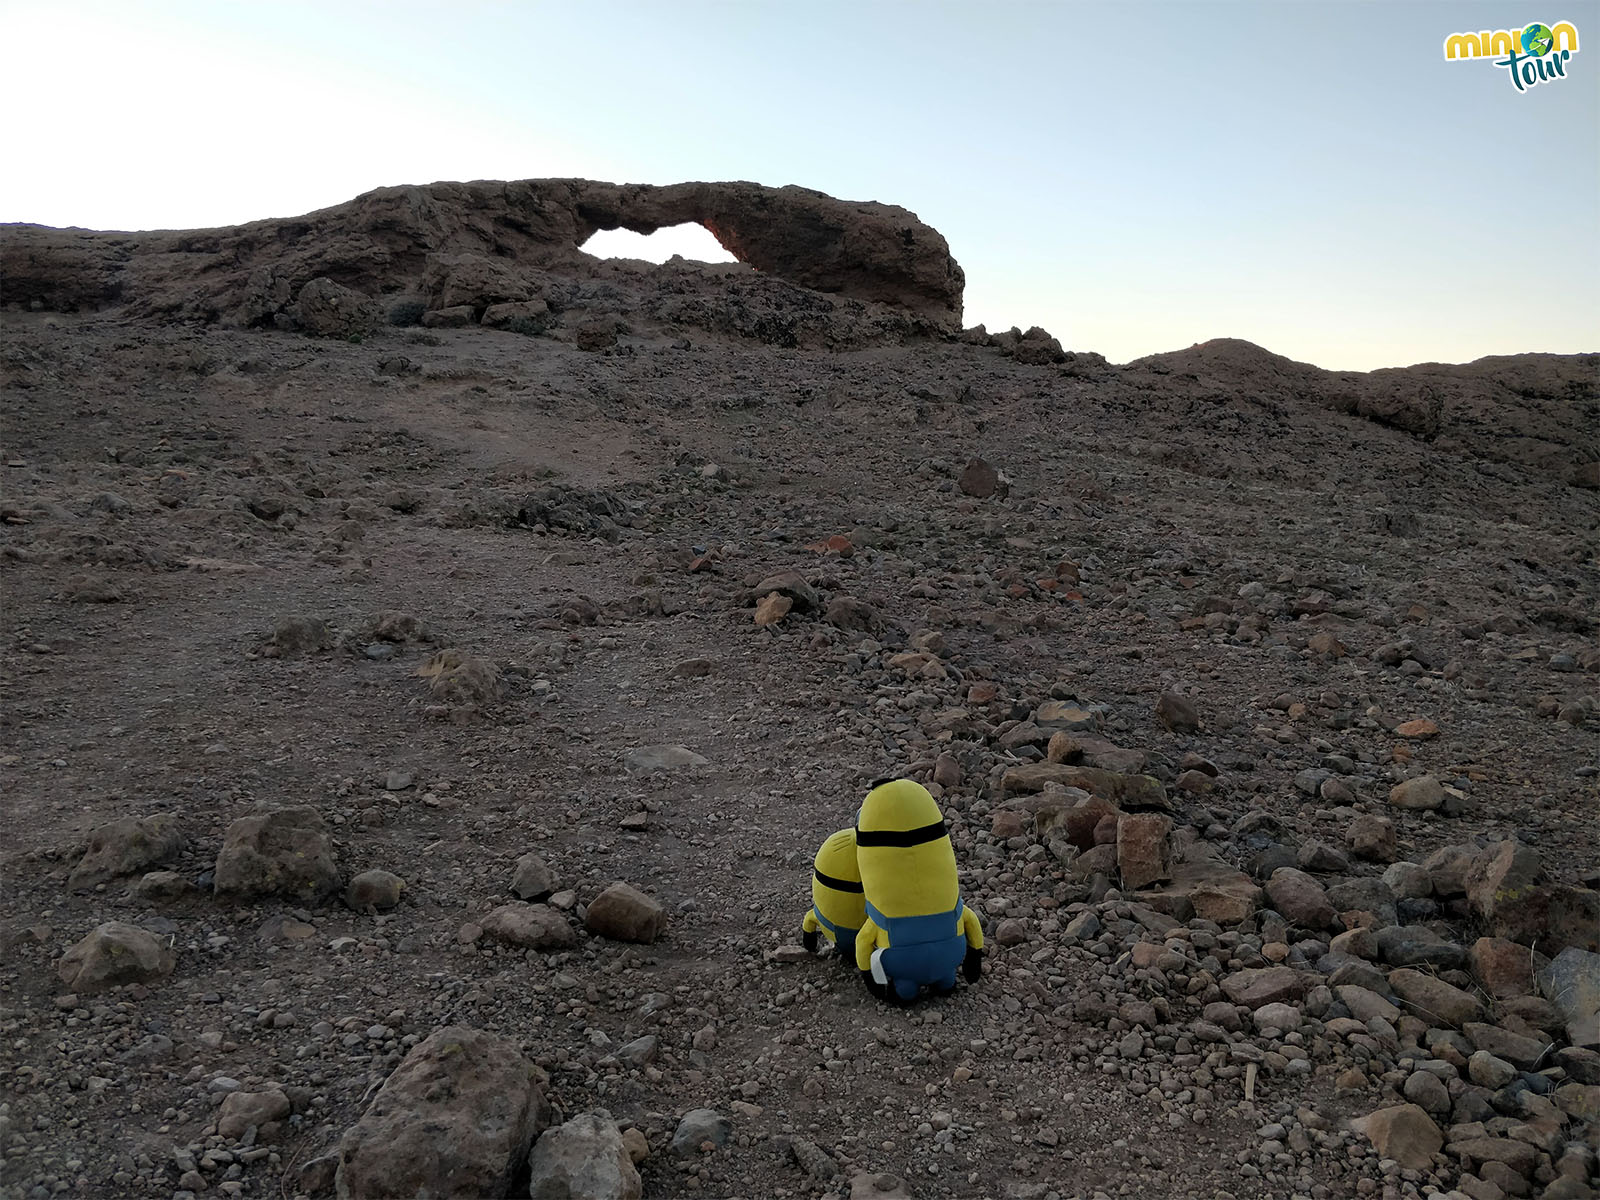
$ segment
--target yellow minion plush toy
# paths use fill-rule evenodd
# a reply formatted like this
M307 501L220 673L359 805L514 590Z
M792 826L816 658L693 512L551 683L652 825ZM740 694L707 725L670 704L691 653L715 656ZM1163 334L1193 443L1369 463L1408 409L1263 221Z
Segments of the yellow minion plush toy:
M813 905L802 922L803 941L807 950L816 953L819 948L819 934L824 929L831 937L842 959L853 960L855 938L865 918L865 904L856 851L856 831L851 828L835 832L825 840L815 856L812 885Z
M900 779L877 782L862 803L855 830L856 857L864 893L866 919L854 941L856 964L872 993L893 1003L910 1003L925 984L942 993L955 989L958 970L972 983L981 973L983 934L977 915L961 903L955 855L942 814L930 793L915 781Z

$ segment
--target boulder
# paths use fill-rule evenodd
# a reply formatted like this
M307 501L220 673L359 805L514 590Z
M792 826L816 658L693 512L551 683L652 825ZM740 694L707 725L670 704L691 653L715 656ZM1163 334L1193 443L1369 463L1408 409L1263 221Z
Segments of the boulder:
M100 925L67 951L58 964L58 975L69 990L79 993L92 993L131 983L147 983L171 974L175 966L175 955L165 939L136 926L114 921Z
M758 599L776 593L791 601L794 611L804 613L820 609L822 605L820 593L798 572L791 570L778 572L759 581L751 590L752 596Z
M1292 923L1306 929L1319 930L1334 925L1336 913L1322 885L1310 875L1294 867L1282 867L1274 871L1265 889L1269 901L1276 910Z
M774 592L766 595L757 603L753 622L758 626L764 627L778 624L793 609L793 601L780 593Z
M1401 1018L1400 1009L1376 992L1358 985L1344 984L1333 988L1334 993L1340 1002L1344 1004L1356 1020L1366 1023L1375 1017L1381 1018L1392 1025Z
M1526 1036L1498 1026L1476 1022L1469 1022L1463 1025L1463 1032L1475 1049L1511 1064L1521 1070L1534 1070L1542 1065L1553 1044L1547 1038Z
M1447 940L1426 926L1413 925L1409 926L1389 926L1379 929L1376 936L1380 956L1388 965L1404 967L1427 966L1442 969L1458 969L1466 965L1468 954L1463 947Z
M290 615L277 621L269 640L271 649L278 657L287 658L318 652L332 648L337 640L333 630L324 619Z
M1397 899L1421 898L1428 897L1432 892L1431 878L1425 868L1415 863L1402 861L1394 863L1385 870L1381 877Z
M667 928L667 914L659 903L626 883L618 882L608 887L589 904L584 922L591 933L616 940L639 943L650 943L660 938Z
M1476 914L1492 924L1511 924L1514 915L1519 915L1536 892L1544 874L1538 854L1532 848L1513 841L1503 841L1478 853L1463 880L1468 900Z
M526 335L534 335L544 331L553 321L547 302L542 299L514 301L488 305L483 313L480 323L484 328L503 330Z
M318 811L308 807L293 807L242 817L228 826L214 872L216 893L240 897L277 896L303 901L317 900L337 890L340 879L330 836Z
M399 903L405 888L404 882L399 876L384 870L374 869L357 874L350 882L345 893L345 904L360 913L372 908L382 911L394 908Z
M1466 874L1465 887L1469 903L1492 935L1539 948L1548 954L1570 947L1591 951L1600 950L1600 894L1593 890L1546 883L1537 851L1514 841L1505 841L1481 851Z
M1069 764L1078 762L1084 755L1083 744L1067 730L1056 730L1051 733L1047 744L1046 759L1049 763L1060 764Z
M569 948L577 943L578 935L564 914L548 905L516 902L500 906L477 921L485 936L519 948L547 951Z
M1033 714L1033 721L1046 730L1091 734L1099 727L1100 719L1095 712L1084 708L1074 700L1049 700L1040 705ZM1085 739L1097 743L1106 749L1112 744L1098 738Z
M324 275L307 281L299 291L294 315L301 329L313 335L344 338L366 332L380 323L378 307L373 298L364 293L343 285Z
M261 1092L236 1091L225 1095L218 1116L218 1133L225 1138L234 1139L242 1137L250 1127L256 1127L259 1131L264 1127L284 1120L291 1114L291 1101L280 1088Z
M790 1143L790 1151L796 1163L813 1182L825 1183L838 1177L841 1169L833 1157L809 1140L797 1138Z
M1481 937L1470 947L1469 956L1472 972L1489 994L1500 999L1532 993L1537 965L1547 961L1530 948L1504 938Z
M412 1049L383 1085L361 1119L341 1138L336 1183L339 1200L386 1200L402 1196L505 1196L527 1157L542 1115L546 1078L511 1041L487 1032L451 1025L436 1031Z
M1557 1010L1565 1022L1569 1041L1575 1046L1585 1048L1600 1047L1600 954L1570 947L1557 954L1536 976L1538 990Z
M1202 725L1198 710L1192 701L1187 697L1175 692L1168 691L1161 694L1156 702L1155 713L1157 720L1169 730L1175 733L1190 733L1198 731Z
M1262 968L1247 968L1226 976L1221 982L1222 991L1232 1002L1255 1010L1272 1003L1300 1000L1306 994L1307 982L1297 971L1285 966Z
M865 601L846 595L840 595L830 601L822 617L825 622L843 630L865 633L876 633L884 627L883 619L876 609Z
M1115 822L1117 865L1123 888L1136 889L1170 878L1170 853L1168 838L1172 825L1171 819L1159 814L1131 814L1122 816Z
M1367 877L1346 880L1331 886L1327 889L1328 902L1340 913L1363 912L1372 914L1380 925L1393 925L1398 920L1395 898L1382 879Z
M932 775L933 781L943 788L948 789L959 786L963 779L964 773L959 759L952 754L946 752L940 754L936 760Z
M726 1144L732 1133L732 1125L728 1118L712 1109L698 1108L685 1113L672 1137L669 1148L672 1154L682 1156L697 1154L708 1146L721 1146Z
M1297 1031L1303 1022L1303 1016L1296 1006L1281 1002L1275 1002L1254 1010L1252 1018L1258 1031L1264 1033L1270 1030L1277 1030L1280 1034Z
M1488 1164L1503 1164L1518 1176L1531 1176L1539 1164L1540 1153L1538 1148L1526 1142L1506 1137L1483 1136L1453 1139L1448 1148L1450 1153L1477 1166L1483 1174L1490 1174L1482 1168Z
M1414 1072L1407 1078L1403 1088L1403 1094L1408 1101L1421 1107L1431 1115L1442 1115L1450 1113L1452 1105L1447 1085L1436 1075L1428 1071L1419 1070Z
M1096 844L1095 831L1103 819L1120 815L1115 806L1109 801L1093 795L1074 807L1060 807L1040 808L1035 816L1036 826L1041 838L1059 830L1070 844L1080 850L1090 849Z
M1003 790L1011 794L1041 792L1051 785L1081 789L1100 797L1127 811L1139 810L1170 811L1171 805L1159 780L1147 775L1132 775L1064 763L1036 762L1009 768L1004 772L1001 782Z
M1400 783L1392 788L1389 795L1389 803L1396 808L1411 810L1437 810L1445 804L1446 796L1443 786L1435 776L1424 775Z
M1471 845L1450 845L1433 852L1421 864L1428 873L1434 895L1444 898L1464 895L1466 888L1466 878L1479 854L1478 848Z
M169 861L184 849L187 841L178 826L177 814L159 813L144 817L128 816L98 827L91 832L86 852L72 871L67 884L72 891L88 890L112 879L144 871L149 867Z
M968 460L957 481L957 485L962 493L980 499L987 499L997 495L1004 497L1008 492L1006 477L992 465L980 457L974 457Z
M1381 1158L1395 1160L1406 1170L1425 1170L1432 1166L1432 1156L1442 1148L1444 1141L1442 1132L1425 1110L1414 1104L1404 1104L1381 1109L1352 1122L1352 1127L1369 1139Z
M1346 833L1346 840L1351 852L1358 857L1372 861L1389 862L1394 859L1396 852L1396 834L1393 822L1387 818L1363 813L1353 819Z
M1471 1021L1481 1021L1484 1015L1484 1006L1478 998L1435 977L1409 968L1392 971L1388 979L1390 987L1408 1008L1430 1024L1459 1027Z
M555 890L554 879L544 859L536 853L530 852L521 856L516 862L510 887L513 894L525 901L541 901L548 898Z
M541 1133L529 1157L530 1177L528 1193L531 1200L640 1200L643 1184L615 1123L607 1115L591 1112L576 1116L560 1126Z
M1224 925L1237 924L1251 916L1260 905L1263 892L1248 875L1219 860L1207 858L1199 861L1175 863L1171 869L1171 882L1163 887L1144 893L1141 899L1156 910L1183 921L1198 918Z

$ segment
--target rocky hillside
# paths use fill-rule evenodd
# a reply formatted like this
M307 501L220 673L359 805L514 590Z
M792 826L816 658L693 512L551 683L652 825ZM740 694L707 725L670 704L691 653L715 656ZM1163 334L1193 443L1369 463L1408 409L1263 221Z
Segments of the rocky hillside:
M1592 1197L1600 1187L1600 877L1596 873L1600 497L1593 488L1596 356L1530 356L1357 375L1317 370L1232 341L1114 366L1038 332L957 331L960 275L938 235L901 211L726 184L647 190L542 181L392 190L298 220L195 235L5 230L0 575L5 593L0 771L11 818L1 878L0 1190L23 1197L389 1196L1095 1198ZM880 1006L844 966L799 947L813 851L886 773L922 779L941 802L990 951L979 983L905 1010ZM591 226L714 218L716 196L822 229L800 267L741 245L747 265L597 263L574 250ZM911 231L900 259L870 229Z

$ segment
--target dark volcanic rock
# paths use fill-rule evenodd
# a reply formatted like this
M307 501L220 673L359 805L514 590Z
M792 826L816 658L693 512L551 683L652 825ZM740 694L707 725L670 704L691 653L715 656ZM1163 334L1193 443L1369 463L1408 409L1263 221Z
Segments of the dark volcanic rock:
M965 279L944 238L905 209L874 202L843 201L799 186L771 188L748 182L620 185L576 179L529 179L383 188L306 216L211 230L108 233L20 225L7 227L0 263L9 298L65 311L128 303L141 312L222 318L238 325L270 325L280 312L321 332L344 334L364 325L379 296L425 295L431 310L475 309L539 299L548 272L585 273L595 266L579 249L597 230L623 227L642 233L688 222L702 223L736 258L775 280L901 311L932 331L958 329Z

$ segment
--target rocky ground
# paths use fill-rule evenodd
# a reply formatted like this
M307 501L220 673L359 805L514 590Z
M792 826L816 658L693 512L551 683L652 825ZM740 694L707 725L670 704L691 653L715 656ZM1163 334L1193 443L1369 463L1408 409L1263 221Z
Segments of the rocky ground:
M376 1196L410 1191L449 1166L462 1193L596 1196L843 1197L1589 1197L1600 1188L1600 968L1596 866L1600 503L1568 472L1458 444L1366 400L1337 406L1259 378L1295 368L1241 343L1126 368L973 336L830 353L652 325L606 335L386 327L346 341L97 314L5 314L5 433L0 490L6 816L0 1189L19 1197ZM868 780L894 771L924 779L940 798L991 949L981 982L905 1011L881 1006L841 964L796 952L814 848L851 818ZM1563 385L1527 402L1593 422L1593 362L1560 361Z

